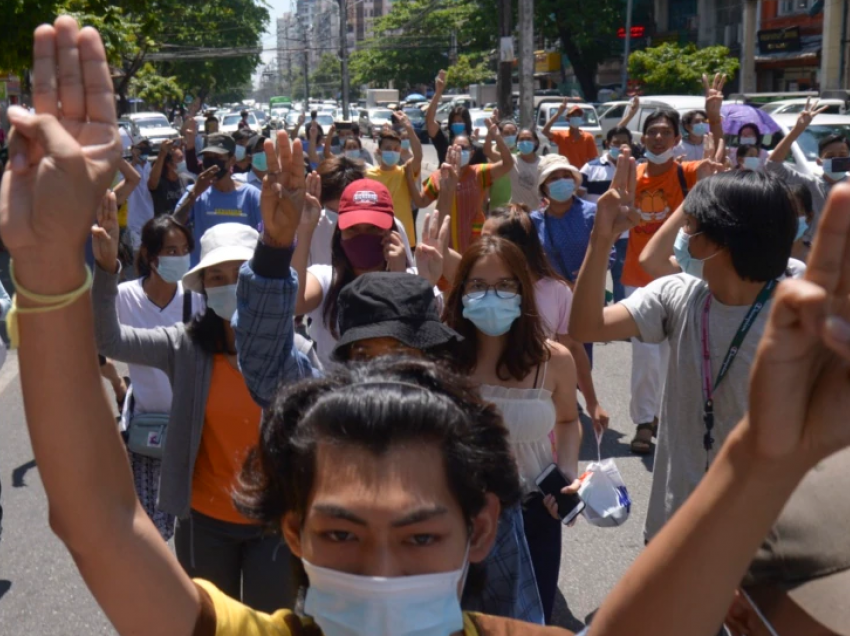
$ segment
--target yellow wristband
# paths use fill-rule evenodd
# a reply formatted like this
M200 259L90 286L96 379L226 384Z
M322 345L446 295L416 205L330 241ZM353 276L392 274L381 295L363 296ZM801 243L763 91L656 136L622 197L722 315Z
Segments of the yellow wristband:
M8 313L6 321L8 334L10 339L12 348L18 348L19 342L17 319L18 314L30 314L45 313L62 309L68 307L81 297L91 288L93 280L91 269L86 265L86 279L82 286L75 290L65 294L55 295L44 295L31 292L23 288L16 279L14 273L14 263L10 260L10 277L15 287L16 292L12 300L12 305ZM43 306L21 308L17 307L17 298L18 294L34 302L41 304Z

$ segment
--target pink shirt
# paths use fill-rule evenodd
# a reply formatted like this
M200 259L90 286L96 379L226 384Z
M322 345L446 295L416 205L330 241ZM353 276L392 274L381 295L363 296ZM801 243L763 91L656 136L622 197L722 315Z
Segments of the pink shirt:
M565 282L551 278L544 278L535 283L535 293L537 308L543 322L544 330L548 338L554 340L559 335L564 335L568 333L569 318L573 296L572 292Z

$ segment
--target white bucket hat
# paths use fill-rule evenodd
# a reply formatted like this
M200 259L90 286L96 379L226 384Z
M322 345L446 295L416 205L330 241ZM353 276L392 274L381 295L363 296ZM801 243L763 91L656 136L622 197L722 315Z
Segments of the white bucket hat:
M184 288L199 293L204 293L204 288L202 278L202 271L206 268L228 261L246 261L252 258L260 235L255 229L240 223L223 223L215 226L206 231L201 238L201 260L197 265L184 275L182 282Z
M541 159L538 168L538 189L542 186L550 175L559 170L569 170L579 186L582 182L582 175L578 168L571 165L566 157L555 154L549 154Z

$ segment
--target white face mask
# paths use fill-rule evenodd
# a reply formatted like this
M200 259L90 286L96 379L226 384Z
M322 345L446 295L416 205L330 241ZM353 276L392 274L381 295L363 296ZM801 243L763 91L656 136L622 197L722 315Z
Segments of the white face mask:
M645 158L650 162L657 164L663 164L667 162L673 158L674 153L674 149L672 148L664 152L659 154L655 154L648 150L645 151Z
M465 580L468 564L468 547L462 566L457 570L441 573L387 578L356 575L316 566L302 559L310 584L306 595L304 611L315 620L325 636L448 636L463 629L463 617L460 605L459 592Z
M207 300L207 306L215 312L221 318L231 322L236 311L237 305L236 291L237 284L223 286L205 289Z

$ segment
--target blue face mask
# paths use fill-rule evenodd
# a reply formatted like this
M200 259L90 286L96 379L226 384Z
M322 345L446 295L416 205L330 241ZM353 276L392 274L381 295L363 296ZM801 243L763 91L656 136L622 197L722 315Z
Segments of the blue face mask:
M341 145L339 144L332 144L331 147L331 151L333 154L337 154L337 155L341 153Z
M517 145L519 152L523 155L529 155L535 152L535 142L528 140L520 140Z
M265 152L260 152L252 156L252 167L258 171L264 172L268 170L267 160Z
M246 154L246 147L239 145L235 145L235 157L237 162L241 161L245 158Z
M399 163L400 159L400 152L396 151L382 151L381 154L382 162L386 165L391 167L395 166Z
M760 161L759 157L745 157L743 160L743 165L744 169L752 171L758 171L760 167Z
M579 116L573 116L568 119L570 127L579 128L584 122L584 118Z
M569 178L560 178L548 184L548 191L550 199L557 202L565 202L571 198L575 193L576 185L574 180Z
M517 138L517 135L511 135L507 136L504 136L503 139L508 147L511 148L515 147Z
M847 176L847 172L834 172L832 168L832 158L824 159L822 163L822 167L825 175L829 177L834 181L839 181L843 179Z
M458 570L431 574L394 577L376 577L352 574L316 566L302 559L309 582L305 599L304 612L313 618L325 636L445 636L462 631L464 624L458 591L464 585L467 569L467 556Z
M503 335L509 331L513 323L521 314L520 304L522 298L519 294L511 299L499 298L492 290L487 292L483 298L473 299L466 295L461 299L464 307L463 317L469 320L481 331L486 334L494 337Z
M719 251L704 259L697 259L692 256L689 249L689 242L691 238L701 233L688 234L683 229L679 229L677 236L674 243L674 255L683 272L692 276L699 278L703 278L703 267L705 262L717 255Z
M183 276L190 270L190 255L183 256L159 256L157 265L154 268L159 276L165 281L169 283L176 283L182 280Z
M184 173L188 171L187 164L185 161L182 161L178 162L175 168L178 173Z
M401 140L401 148L404 150L409 150L411 145L411 144L409 139L405 139Z
M346 158L353 160L357 160L361 159L361 150L346 150L344 154Z
M616 161L619 156L620 156L621 152L619 147L613 147L608 150L609 155L612 160Z
M462 150L461 153L461 165L464 166L468 165L470 161L471 157L470 152L469 150Z
M140 154L139 159L140 157L140 161L144 162L148 161L150 155L142 153L144 154Z
M216 314L224 320L231 321L236 310L236 292L237 284L223 286L205 289L207 300L207 305Z
M808 223L805 217L801 216L802 217L798 217L798 227L797 232L795 236L795 242L803 238L804 233L805 234L809 227Z
M460 135L466 133L466 127L465 123L452 123L450 127L451 132L455 135Z
M692 125L692 134L698 136L704 136L710 132L710 127L708 123L703 122L701 123L697 123Z

